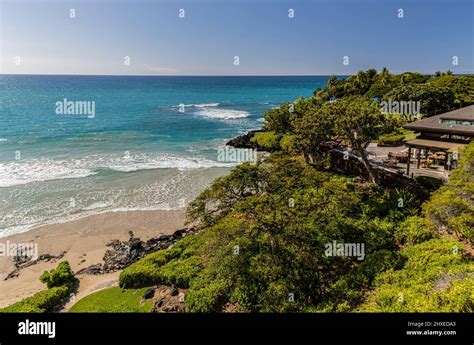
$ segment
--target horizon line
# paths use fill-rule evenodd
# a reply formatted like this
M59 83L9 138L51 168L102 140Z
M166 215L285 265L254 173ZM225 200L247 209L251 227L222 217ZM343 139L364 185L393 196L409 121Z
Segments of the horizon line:
M228 74L219 75L213 74L200 74L188 75L170 74L168 75L164 74L160 75L154 74L89 74L45 73L0 73L0 76L93 76L102 77L100 76L109 77L326 77L330 76L343 77L353 76L357 74L284 74L234 74L236 75ZM397 73L390 73L393 75L408 73L419 73L422 75L431 76L435 76L435 73L425 73L409 71ZM473 73L453 73L454 76L469 76L474 75Z
M123 77L127 76L134 77L308 77L329 76L333 75L338 76L351 76L356 74L234 74L236 75L228 74L219 75L217 74L194 74L190 75L170 74L160 74L162 75L154 74L83 74L41 73L0 73L0 76L4 75L13 76L80 76L114 76Z

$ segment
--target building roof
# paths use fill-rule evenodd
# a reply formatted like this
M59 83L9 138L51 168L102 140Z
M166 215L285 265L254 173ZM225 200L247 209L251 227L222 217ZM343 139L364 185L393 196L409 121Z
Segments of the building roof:
M442 123L443 120L466 121L474 122L474 105L466 107L438 115L422 119L405 125L404 128L410 130L417 132L425 132L447 134L453 134L463 136L474 137L474 125L469 126L469 125Z
M435 140L419 139L413 139L406 142L406 146L418 148L436 149L438 150L452 152L457 152L466 145L461 143L442 141Z

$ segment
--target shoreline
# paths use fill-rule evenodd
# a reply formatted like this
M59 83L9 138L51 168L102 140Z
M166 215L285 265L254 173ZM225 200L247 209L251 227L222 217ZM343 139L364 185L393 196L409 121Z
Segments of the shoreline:
M6 233L0 233L0 243L7 240L7 238L37 230L49 226L54 226L68 223L78 221L82 219L103 214L110 213L135 212L164 212L185 211L186 207L166 208L156 208L152 207L148 208L120 208L104 210L96 209L87 210L83 212L72 215L65 216L62 218L53 219L40 224L22 225L0 229Z
M111 248L106 245L113 240L125 241L129 239L129 231L133 231L135 237L143 241L162 235L171 235L176 231L185 227L185 208L172 208L168 209L112 209L86 214L79 214L75 217L62 219L39 225L34 225L19 232L0 236L0 244L12 243L22 245L31 243L38 247L37 257L46 254L53 256L58 256L58 259L39 261L33 265L21 268L17 277L8 277L16 268L12 256L0 256L0 290L5 293L0 294L0 308L13 304L47 288L38 279L43 272L55 268L60 261L68 261L73 272L77 272L92 265L103 264L103 258L106 251ZM63 311L67 311L75 302L91 293L110 287L117 286L121 270L113 272L97 274L76 274L79 285L74 297L65 303ZM227 140L225 145L230 147L260 149L257 144L249 142L254 133L262 132L262 129L254 129Z
M0 238L0 243L32 243L38 246L38 255L48 254L57 255L66 252L60 260L43 261L31 266L20 269L20 276L4 280L10 272L14 271L15 267L12 256L0 256L0 308L14 303L46 288L44 284L39 281L39 276L45 271L56 267L59 261L68 260L74 273L93 264L103 263L102 259L107 248L106 244L113 240L127 240L129 236L128 232L133 231L134 235L144 240L161 235L170 235L176 230L183 228L185 220L184 209L178 210L118 211L105 212L86 216L75 220L40 226L24 232ZM102 286L110 286L116 284L120 271L97 275L90 275L82 274L77 276L80 282L79 288L76 294L76 300L96 290L100 290Z

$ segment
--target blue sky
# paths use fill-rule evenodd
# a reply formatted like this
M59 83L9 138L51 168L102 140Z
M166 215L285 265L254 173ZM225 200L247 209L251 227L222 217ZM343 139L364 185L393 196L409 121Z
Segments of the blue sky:
M392 72L415 71L426 73L450 69L457 73L474 73L473 0L154 0L78 0L74 1L46 0L0 0L1 73L38 74L221 75L303 75L352 74L361 69L388 67ZM76 10L76 19L68 17L71 8ZM179 9L185 9L185 18L179 18ZM294 9L294 18L288 18L288 9ZM404 9L404 18L398 18L398 9ZM343 56L349 56L349 65L343 65ZM234 56L239 56L239 66L234 65ZM130 57L130 65L124 65L126 55ZM457 56L459 64L453 65L453 56ZM20 64L15 64L15 57L20 57Z

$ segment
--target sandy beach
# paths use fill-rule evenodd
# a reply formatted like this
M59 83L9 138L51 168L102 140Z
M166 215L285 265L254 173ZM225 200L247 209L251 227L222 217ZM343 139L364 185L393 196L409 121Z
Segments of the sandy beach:
M63 258L56 261L44 262L22 269L18 277L4 280L7 275L15 269L12 256L0 256L0 307L7 306L44 289L45 285L39 281L39 276L45 271L56 267L58 262L62 260L68 260L74 272L93 264L102 263L102 258L107 248L106 244L114 239L128 240L128 232L133 231L135 236L143 240L163 234L170 234L184 226L184 210L168 211L142 211L110 212L90 216L66 223L48 225L36 228L24 233L14 235L0 239L0 243L23 243L32 242L38 245L38 255L47 254L56 255L66 252ZM79 299L92 292L117 284L119 272L99 275L78 275L80 283L75 299ZM68 307L73 303L69 303L66 307Z

